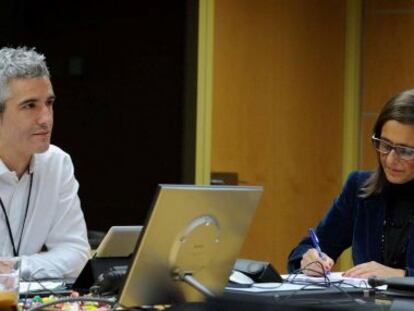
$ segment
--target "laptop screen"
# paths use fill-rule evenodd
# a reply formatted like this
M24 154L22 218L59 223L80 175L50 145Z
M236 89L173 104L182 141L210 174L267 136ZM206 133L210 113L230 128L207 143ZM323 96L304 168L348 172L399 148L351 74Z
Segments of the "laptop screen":
M137 243L135 253L122 289L119 295L118 303L122 306L129 307L190 301L199 301L206 298L201 292L182 280L184 275L190 275L197 282L211 291L218 294L223 291L235 261L239 254L262 193L262 187L227 186L202 186L160 185L157 192L152 208Z
M95 257L125 257L129 256L133 253L140 233L142 229L142 226L112 226L108 231L104 238L99 245L96 251Z

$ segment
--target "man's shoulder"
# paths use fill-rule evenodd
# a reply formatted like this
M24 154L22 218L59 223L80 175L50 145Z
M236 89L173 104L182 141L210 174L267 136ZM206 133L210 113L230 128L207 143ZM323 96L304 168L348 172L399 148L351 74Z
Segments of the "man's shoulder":
M48 150L42 153L38 153L39 156L68 156L68 154L63 150L59 147L55 145L51 144L50 145L48 149Z
M39 163L37 164L54 162L59 161L57 162L63 161L66 159L70 159L70 158L69 154L57 146L51 144L48 149L48 150L42 153L39 153L35 154L36 162Z
M45 153L49 153L54 155L67 156L68 154L63 150L59 147L55 145L51 144L50 145L48 149Z

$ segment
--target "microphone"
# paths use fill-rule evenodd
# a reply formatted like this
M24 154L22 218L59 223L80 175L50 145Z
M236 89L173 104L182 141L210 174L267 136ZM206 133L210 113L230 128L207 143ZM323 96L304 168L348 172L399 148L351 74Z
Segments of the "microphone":
M380 286L387 284L387 282L385 278L381 278L377 276L373 276L368 278L368 284L372 287L374 288Z
M117 269L111 268L105 272L99 275L95 283L90 289L92 293L101 295L105 296L106 295L116 295L119 291L122 285L127 273L127 266L124 268Z

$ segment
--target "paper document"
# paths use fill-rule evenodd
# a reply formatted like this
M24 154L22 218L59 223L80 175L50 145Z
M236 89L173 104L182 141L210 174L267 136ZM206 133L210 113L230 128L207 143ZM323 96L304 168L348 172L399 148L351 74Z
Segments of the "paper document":
M318 289L324 288L324 287L313 285L294 284L288 283L256 283L249 287L245 288L231 287L226 287L226 290L231 290L249 292L268 292L287 291L307 289L307 290Z
M326 277L314 277L303 274L296 274L284 275L282 276L286 282L289 282L295 284L299 283L302 284L324 284L331 283L347 287L347 286L352 287L369 288L368 280L363 278L356 278L344 277L342 276L343 272L331 272Z
M49 290L53 291L53 290L61 287L65 284L61 281L43 281L39 282L20 282L20 286L19 290L20 294L26 294L27 292L31 292Z

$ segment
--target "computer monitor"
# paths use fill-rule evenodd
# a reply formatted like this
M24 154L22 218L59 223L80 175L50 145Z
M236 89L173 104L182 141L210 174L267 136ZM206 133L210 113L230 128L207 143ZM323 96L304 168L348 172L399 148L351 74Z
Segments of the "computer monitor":
M118 302L121 306L130 307L204 300L205 295L188 283L182 281L189 276L197 284L214 293L218 294L223 291L235 261L239 254L263 190L262 187L232 186L196 186L174 185L160 185L153 205L138 241L134 257L129 267L128 273L118 298Z
M99 245L94 256L99 257L126 257L131 255L134 251L139 235L142 230L142 226L112 226L107 233Z

